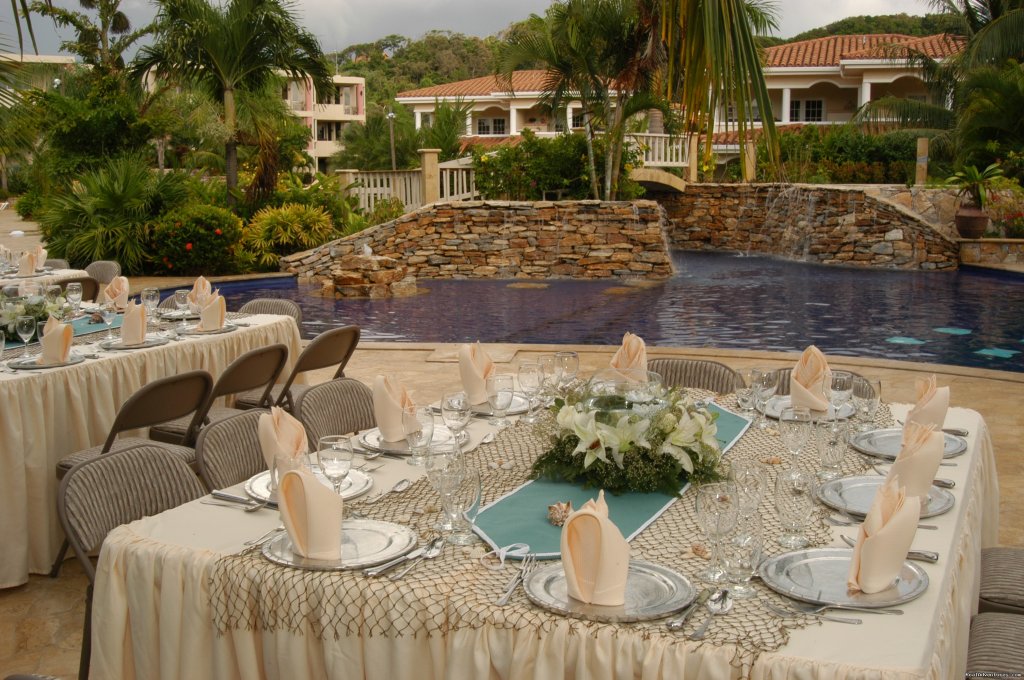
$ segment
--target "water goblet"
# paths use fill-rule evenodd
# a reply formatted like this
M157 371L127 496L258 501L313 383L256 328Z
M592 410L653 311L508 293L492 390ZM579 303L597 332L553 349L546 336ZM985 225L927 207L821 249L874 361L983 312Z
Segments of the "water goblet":
M558 391L561 380L561 368L558 364L555 357L552 353L551 355L543 355L537 358L537 362L540 366L542 377L542 385L541 389L544 394L544 402L546 406L552 403Z
M739 501L739 512L741 519L757 514L762 498L766 495L768 487L768 480L765 465L757 461L738 459L732 462L730 480L734 484Z
M101 317L107 328L106 340L112 341L114 338L112 331L112 325L117 315L117 310L115 304L111 302L108 302L103 305L100 310Z
M72 306L72 313L74 317L78 316L83 294L82 284L78 282L72 282L67 284L65 291L65 297Z
M61 296L62 291L60 286L55 284L47 285L44 290L44 296L47 303L52 304L56 304Z
M776 510L784 533L777 540L781 546L792 549L804 548L810 541L802 534L810 522L815 508L814 492L816 484L812 475L792 466L779 472L776 482Z
M703 485L697 488L696 503L696 514L699 524L712 547L712 558L709 566L697 574L698 578L709 583L720 583L728 578L722 565L720 547L722 539L732 531L736 525L739 507L734 486L727 482L717 482Z
M472 414L471 406L467 395L464 391L443 394L440 404L441 417L446 426L452 431L455 441L461 445L465 445L469 440L469 436L465 429L470 421Z
M439 475L444 509L453 526L452 531L447 537L448 542L457 545L470 545L478 541L473 532L476 518L481 508L482 487L479 471L474 468L467 467L462 470L449 469Z
M42 296L42 289L39 283L30 281L20 283L19 290L20 295L26 298L36 298Z
M189 301L188 296L190 291L187 289L179 289L174 291L174 302L177 310L181 318L180 326L181 330L187 328L186 319L186 313L189 307Z
M779 379L777 370L767 368L751 368L751 386L754 396L755 408L760 412L756 425L757 429L765 430L768 426L764 413L768 402L777 392Z
M332 484L334 491L340 496L342 492L342 484L347 477L352 467L354 452L350 437L343 435L334 435L318 438L317 459L322 473Z
M853 374L845 371L832 371L831 382L827 381L823 384L825 395L832 407L834 413L838 416L841 408L850 401L853 390Z
M147 325L152 325L156 323L155 315L160 299L160 294L159 289L152 287L147 287L141 293L140 298L146 310L147 320Z
M577 352L571 351L564 351L555 353L556 362L560 370L560 375L559 380L560 386L566 386L574 380L579 370L579 358Z
M847 450L848 438L848 425L846 421L834 418L820 420L816 426L817 445L821 466L816 478L822 481L827 481L841 477L840 468Z
M512 374L493 374L487 378L485 383L488 402L492 410L493 415L491 422L499 431L507 427L512 423L504 416L512 403L514 394L514 380Z
M425 458L424 467L428 480L435 491L443 499L443 485L445 475L453 475L465 473L465 462L461 452L461 448L454 440L442 443L432 444L428 447ZM452 531L454 527L446 512L442 512L442 519L433 527L440 531Z
M856 415L860 421L859 431L867 431L874 428L874 418L880 404L881 388L881 381L863 377L854 377L853 384L852 400L856 408Z
M748 417L752 416L755 412L755 399L752 378L752 369L745 369L738 372L743 380L743 386L736 390L736 398L737 406L742 413Z
M749 584L760 561L763 547L762 524L759 515L753 514L739 518L735 529L723 542L722 550L724 567L731 586L729 591L735 598L744 599L756 597L758 592Z
M407 464L415 466L423 465L425 451L432 441L434 429L434 415L431 408L410 405L404 408L403 417L403 423L405 428L406 438L411 454L407 460Z
M541 388L543 377L542 369L539 363L535 362L524 362L520 364L518 371L518 377L520 389L528 401L528 407L526 415L521 418L522 421L530 424L537 422L538 418L535 412L535 407L537 400L537 396Z
M810 438L811 416L809 409L802 407L793 407L782 410L779 417L779 429L782 442L788 451L792 461L802 450Z
M15 331L24 344L23 359L28 359L28 343L36 333L37 327L37 323L35 318L31 316L17 316L15 322Z

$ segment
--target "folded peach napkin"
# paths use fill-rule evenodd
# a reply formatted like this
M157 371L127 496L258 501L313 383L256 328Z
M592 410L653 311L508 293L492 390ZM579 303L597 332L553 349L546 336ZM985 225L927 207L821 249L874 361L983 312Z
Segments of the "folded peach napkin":
M145 306L132 301L129 302L125 312L121 328L121 342L125 345L136 345L145 343L147 319Z
M226 316L226 304L224 298L218 294L214 294L212 297L208 298L204 305L200 308L200 322L199 326L201 331L213 331L223 328Z
M258 422L258 436L263 456L270 470L276 466L279 471L297 469L302 466L304 457L309 450L306 432L303 425L295 418L279 407L271 407L270 412L260 415Z
M35 273L36 265L36 258L35 253L23 252L19 260L19 264L18 275L23 276L29 276Z
M901 449L888 474L888 480L898 476L908 495L926 498L943 457L944 449L944 434L935 430L931 425L927 426L911 422L904 427Z
M341 560L343 501L339 495L318 480L311 472L304 470L290 470L282 476L278 493L278 504L282 521L291 539L294 552L306 558L320 560Z
M35 252L35 266L37 270L43 268L45 264L48 255L48 251L40 245L37 245Z
M202 306L213 293L211 283L201 275L195 281L192 289L187 296L189 302L198 306Z
M104 289L103 293L105 302L111 302L119 309L123 309L127 307L130 287L128 279L123 276L114 277Z
M463 344L460 348L458 353L460 373L463 387L466 392L471 404L479 404L487 402L486 379L495 372L496 368L493 362L478 341L474 344Z
M943 427L949 404L950 393L949 386L937 387L936 378L934 374L930 378L919 380L917 384L917 403L907 416L906 423L915 422L925 425L931 424L937 431Z
M41 365L61 364L67 361L73 341L73 329L71 325L61 323L56 317L50 316L43 328L40 343L42 350L37 362Z
M915 536L920 513L920 501L918 497L907 495L898 478L890 477L879 490L865 519L860 528L848 576L848 587L852 592L860 591L868 594L880 592L890 587L899 573Z
M629 564L629 546L618 528L608 517L608 509L602 489L596 500L591 499L566 519L561 533L561 555L566 578L567 592L573 598L587 603L604 606L618 606L624 604Z
M791 374L790 387L791 402L793 407L805 407L815 411L828 411L829 402L824 395L825 384L831 382L831 372L824 354L815 346L811 345L805 349L793 370Z
M414 404L406 389L398 379L392 376L377 375L373 387L373 400L375 419L383 440L389 442L405 441L404 410Z
M647 359L645 343L642 338L627 331L624 336L620 347L613 356L610 363L611 368L616 370L630 379L647 382Z

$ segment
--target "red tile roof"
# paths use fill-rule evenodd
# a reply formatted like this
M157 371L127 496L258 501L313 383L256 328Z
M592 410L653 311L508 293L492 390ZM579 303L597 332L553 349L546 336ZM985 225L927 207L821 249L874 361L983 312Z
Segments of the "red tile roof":
M474 97L485 96L495 93L504 93L508 91L507 84L500 83L496 76L491 75L429 87L416 89L398 93L397 98L428 97ZM513 72L512 79L512 90L517 93L528 92L540 92L544 90L545 70L523 70Z
M867 34L863 35L838 35L770 47L765 50L766 63L767 67L817 67L838 66L843 59L881 59L890 58L901 59L904 55L891 53L891 46L898 45L919 50L933 58L943 58L959 52L964 46L963 38L942 34L919 38L898 34Z

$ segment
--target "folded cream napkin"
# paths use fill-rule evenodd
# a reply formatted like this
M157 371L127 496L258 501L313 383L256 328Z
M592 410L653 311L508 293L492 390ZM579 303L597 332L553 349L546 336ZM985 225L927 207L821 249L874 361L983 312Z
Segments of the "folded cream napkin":
M226 316L226 304L224 298L218 294L214 294L212 297L208 298L206 302L202 307L200 311L200 322L199 326L201 331L213 331L223 328Z
M48 251L40 245L37 245L35 252L35 263L36 269L40 269L44 267L48 255Z
M301 467L303 459L309 450L306 432L303 425L295 418L279 407L271 407L270 412L260 415L258 422L258 436L263 456L270 470L276 465L279 470L289 470Z
M213 293L211 283L201 275L195 281L192 289L187 296L190 303L199 306L203 306L204 304Z
M927 497L933 481L943 457L944 449L944 434L935 430L931 425L927 426L911 422L904 427L901 449L887 476L889 480L897 476L904 487L908 496Z
M123 276L114 277L104 289L103 293L105 302L111 302L119 309L123 309L127 307L130 287L128 279Z
M596 500L591 499L566 519L561 533L561 555L566 577L567 592L572 597L583 602L604 606L618 606L624 604L629 564L629 546L618 528L608 517L608 508L601 490Z
M136 345L144 343L146 338L146 328L147 322L145 306L132 301L128 303L121 327L121 340L123 345Z
M627 331L624 336L620 347L613 356L610 363L611 368L620 372L628 378L647 382L647 359L645 343L642 338Z
M931 424L938 431L943 427L949 404L950 391L948 386L937 387L936 378L934 374L930 378L919 380L917 384L917 402L906 418L906 423L915 422L925 425Z
M486 379L495 372L496 368L493 362L478 341L474 344L463 344L460 348L458 353L460 373L463 387L471 404L479 404L487 402Z
M880 592L890 587L899 573L915 535L920 513L920 499L915 496L907 496L905 489L898 478L890 477L879 490L865 519L860 528L848 576L848 587L852 592L860 591L868 594Z
M827 411L829 404L823 393L826 382L831 383L831 372L824 354L815 346L811 345L805 349L791 374L790 387L791 402L793 407L806 407L813 411Z
M406 389L398 379L392 376L377 375L373 387L373 400L375 419L383 440L389 442L405 441L404 409L414 404Z
M67 361L73 341L73 329L71 325L61 323L56 317L50 316L43 328L42 336L40 342L42 350L37 362L41 365L61 364Z
M283 523L291 539L294 552L306 558L318 560L341 560L343 501L339 495L318 480L311 472L304 470L291 470L282 475L278 496L278 505Z
M36 265L36 258L35 253L23 252L19 260L19 264L18 275L23 276L29 276L35 273Z

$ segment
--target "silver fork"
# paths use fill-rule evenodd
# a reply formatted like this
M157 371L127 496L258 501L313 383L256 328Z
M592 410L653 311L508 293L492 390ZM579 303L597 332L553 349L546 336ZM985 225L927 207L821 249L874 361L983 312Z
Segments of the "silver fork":
M808 612L798 612L780 607L769 601L765 601L765 605L767 609L776 615L782 618L790 618L802 616L811 616L823 620L856 625L862 624L862 620L858 618L836 616L829 614L819 614Z
M518 571L510 580L502 596L497 599L496 604L500 606L507 604L519 584L522 583L535 566L536 562L536 554L531 552L524 557Z

